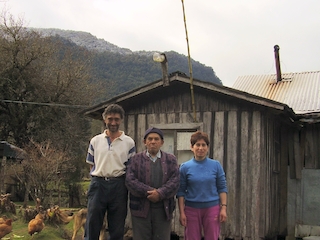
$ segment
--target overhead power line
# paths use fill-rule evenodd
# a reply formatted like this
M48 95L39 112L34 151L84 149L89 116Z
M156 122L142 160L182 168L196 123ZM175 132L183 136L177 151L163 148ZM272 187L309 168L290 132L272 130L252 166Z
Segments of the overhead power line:
M10 103L25 104L39 105L46 106L54 106L58 107L75 108L87 108L90 106L80 105L72 105L66 104L52 103L48 103L32 102L21 101L9 100L0 100L2 102Z

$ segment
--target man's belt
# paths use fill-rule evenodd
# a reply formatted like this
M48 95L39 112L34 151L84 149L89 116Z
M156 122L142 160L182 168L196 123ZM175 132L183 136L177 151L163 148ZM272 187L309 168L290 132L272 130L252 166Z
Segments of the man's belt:
M93 177L103 179L106 181L121 180L125 179L125 175L120 175L122 176L114 177L107 177L95 176L91 176Z

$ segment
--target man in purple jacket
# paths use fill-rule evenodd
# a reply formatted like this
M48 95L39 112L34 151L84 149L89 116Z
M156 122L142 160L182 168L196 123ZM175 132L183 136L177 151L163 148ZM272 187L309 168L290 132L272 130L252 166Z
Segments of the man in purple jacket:
M164 142L163 137L163 133L160 129L152 127L145 132L144 139L146 150L135 155L130 159L126 174L126 185L130 193L130 209L132 218L133 238L140 240L170 240L172 214L175 208L175 202L174 198L179 188L179 167L175 156L171 154L161 151L160 149Z

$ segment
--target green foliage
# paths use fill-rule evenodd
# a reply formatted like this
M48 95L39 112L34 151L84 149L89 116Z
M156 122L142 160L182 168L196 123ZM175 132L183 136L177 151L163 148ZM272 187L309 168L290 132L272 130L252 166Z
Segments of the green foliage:
M87 133L86 122L83 117L78 115L79 109L72 108L73 104L87 106L91 104L94 97L87 93L94 90L94 85L88 83L90 79L89 70L90 53L86 51L77 51L62 42L52 38L45 38L36 32L25 29L23 23L14 21L11 17L7 18L4 14L0 23L0 43L0 99L5 101L0 101L0 138L21 147L32 139L39 142L49 139L60 149L77 150L79 143L73 141L76 132L80 141ZM62 105L71 107L60 107Z
M106 52L98 53L98 52L92 55L92 66L94 70L94 77L91 81L98 82L103 86L106 91L105 95L100 98L96 99L96 103L102 101L146 84L162 78L161 64L154 62L150 53L145 55L131 54L133 55L126 55L110 52ZM168 71L169 73L177 71L183 72L189 75L188 60L186 56L171 51L165 53L168 60ZM215 74L211 67L207 67L200 63L192 60L192 67L193 77L198 79L222 85L221 81Z
M94 84L90 82L90 68L91 54L84 49L75 48L62 39L42 36L38 33L27 29L23 27L23 21L17 21L11 16L5 14L0 17L0 123L0 139L7 141L26 150L30 159L25 159L23 164L19 164L15 169L23 168L24 175L18 172L14 175L26 190L24 198L27 201L29 190L36 194L33 198L39 197L43 198L48 195L46 185L51 186L59 181L59 187L68 186L71 181L79 181L83 176L79 174L86 164L84 160L89 137L90 126L88 121L79 113L80 109L76 106L89 106L95 97L91 92L99 92ZM28 148L31 142L44 146L50 142L50 148L56 153L51 160L45 156L41 156L45 151L40 154L32 155L32 147ZM65 162L61 165L54 161L59 159L60 163Z
M83 181L80 183L83 191L86 192L88 190L90 183L90 181Z

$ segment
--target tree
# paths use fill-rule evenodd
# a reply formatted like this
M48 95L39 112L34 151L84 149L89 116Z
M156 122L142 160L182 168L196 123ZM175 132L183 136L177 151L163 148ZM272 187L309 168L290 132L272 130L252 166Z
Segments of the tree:
M67 113L58 104L71 105L89 105L92 99L92 95L88 94L90 90L88 65L85 61L90 61L90 56L85 56L80 60L79 56L73 56L77 54L62 48L63 45L54 39L42 37L39 33L24 28L22 20L15 22L11 15L7 20L6 16L2 16L0 27L0 72L1 88L0 93L1 99L10 100L5 102L2 101L0 106L1 120L1 137L7 139L13 140L14 144L21 146L29 141L30 137L37 138L41 132L53 119L55 114L60 113ZM46 103L49 105L29 104L27 103ZM89 54L88 52L83 52L82 55ZM11 100L17 101L15 103L9 101Z
M15 25L12 16L7 20L6 16L4 15L1 20L0 29L0 61L1 99L7 100L26 101L31 100L30 92L37 87L33 83L37 77L38 72L33 63L42 56L46 53L40 48L41 44L36 44L41 40L39 35L32 32L27 32L23 30L21 19ZM1 126L1 137L6 140L14 140L14 143L21 146L26 140L28 136L28 123L31 122L32 114L30 114L36 106L9 103L5 102L1 102L0 108ZM34 39L33 43L29 44L31 39Z
M91 63L91 53L85 49L77 48L58 37L45 37L35 31L25 28L22 19L15 20L10 14L3 13L0 20L0 138L20 147L27 145L31 139L37 142L50 141L52 146L61 151L68 153L72 162L80 169L79 157L84 159L83 155L86 149L90 127L88 121L82 116L78 114L81 106L89 106L99 92L97 85L92 84L91 78L92 74Z
M39 143L31 141L24 149L29 154L26 158L19 162L11 163L9 172L10 171L14 173L15 177L25 188L24 206L26 205L30 195L35 202L38 197L42 203L47 205L51 202L50 198L53 192L56 192L60 196L62 186L71 173L77 170L70 160L67 153L53 147L50 141Z

